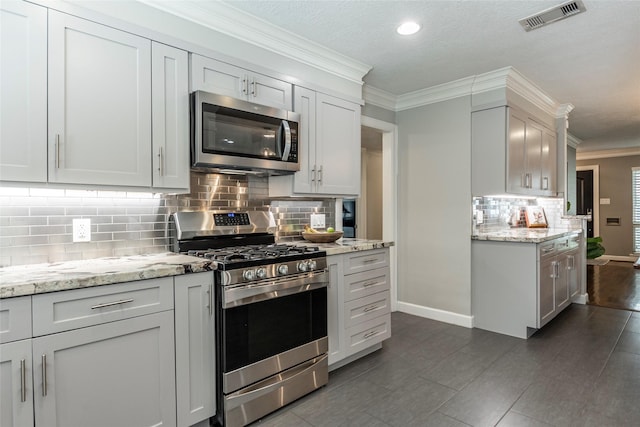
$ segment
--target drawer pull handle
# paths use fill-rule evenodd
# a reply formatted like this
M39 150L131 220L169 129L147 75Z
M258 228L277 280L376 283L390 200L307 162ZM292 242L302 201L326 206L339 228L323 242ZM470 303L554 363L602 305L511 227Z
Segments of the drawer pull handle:
M550 248L544 248L543 251L544 253L548 253L553 251L555 249L552 247L548 247Z
M372 259L367 259L363 260L363 263L367 264L370 263L375 262L378 260L375 258L370 258Z
M363 337L364 339L368 339L368 338L372 337L377 334L377 331L373 331L366 333Z
M47 396L47 371L46 358L46 354L42 354L41 358L42 364L42 396Z
M25 359L21 359L20 363L21 381L21 402L26 402L26 361Z
M368 287L374 285L378 283L376 280L372 280L372 281L367 282L363 284L363 287Z
M133 302L133 298L129 299L128 299L111 302L108 303L98 304L91 307L92 310L112 306L128 303Z
M372 311L378 308L378 306L374 305L375 306L371 306L367 307L362 311L366 312L364 313Z

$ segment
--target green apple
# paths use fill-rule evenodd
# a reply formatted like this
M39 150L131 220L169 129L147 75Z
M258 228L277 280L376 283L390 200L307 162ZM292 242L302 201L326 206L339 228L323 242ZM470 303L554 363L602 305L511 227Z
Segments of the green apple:
M333 233L335 231L333 227L329 227L325 230L329 233Z

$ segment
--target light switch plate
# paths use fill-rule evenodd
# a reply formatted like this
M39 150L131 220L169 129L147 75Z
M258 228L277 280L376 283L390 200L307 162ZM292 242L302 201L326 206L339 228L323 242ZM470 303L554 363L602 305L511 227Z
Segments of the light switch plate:
M310 226L313 228L325 228L325 214L311 214L310 219Z
M88 219L81 219L77 218L73 220L73 242L91 242L91 220L87 218Z
M610 205L611 203L610 198L600 198L600 204L603 205Z

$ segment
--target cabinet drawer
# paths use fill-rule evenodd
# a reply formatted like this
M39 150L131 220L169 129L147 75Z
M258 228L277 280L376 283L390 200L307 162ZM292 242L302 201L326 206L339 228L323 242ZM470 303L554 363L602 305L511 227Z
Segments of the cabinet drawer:
M173 277L153 279L102 286L37 295L33 296L33 328L34 336L44 335L133 317L173 309Z
M344 282L344 297L345 301L349 301L389 289L389 267L382 268L353 274L345 277Z
M382 292L351 301L345 303L344 307L345 323L345 328L349 328L356 325L373 319L382 315L390 313L390 297L389 292L384 291Z
M552 257L556 255L556 252L555 241L551 241L539 244L539 257L540 261L541 261L547 258Z
M389 253L388 249L382 249L378 250L372 250L353 253L345 256L344 263L344 274L347 275L373 269L387 267L389 264Z
M391 315L387 314L346 329L345 334L346 343L345 348L346 356L352 355L384 340L391 336Z
M31 296L0 299L0 343L5 343L22 339L31 338L32 334L31 301Z

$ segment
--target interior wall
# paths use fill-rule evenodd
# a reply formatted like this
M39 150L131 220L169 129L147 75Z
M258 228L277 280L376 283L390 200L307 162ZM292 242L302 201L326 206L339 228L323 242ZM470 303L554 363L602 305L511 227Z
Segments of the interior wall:
M567 146L567 184L566 201L570 203L567 213L571 215L575 215L576 211L576 187L577 183L576 164L576 149L570 146Z
M436 313L442 310L454 315L471 316L470 266L471 236L471 177L470 173L471 157L471 96L467 96L396 113L399 132L398 151L398 301L423 307L425 312Z
M382 204L383 200L382 187L382 151L364 150L367 158L366 165L366 177L367 181L366 192L366 239L372 239L381 240L383 235L382 233L383 229L382 225L383 213Z
M577 160L577 166L599 165L600 199L610 199L610 204L600 204L599 217L600 236L603 240L602 244L606 250L605 255L627 256L633 253L632 197L631 174L631 167L640 167L640 155L582 160ZM620 225L607 225L607 218L620 218Z

